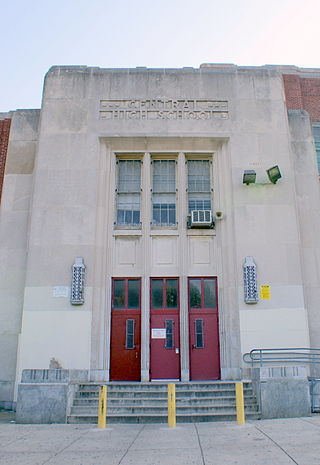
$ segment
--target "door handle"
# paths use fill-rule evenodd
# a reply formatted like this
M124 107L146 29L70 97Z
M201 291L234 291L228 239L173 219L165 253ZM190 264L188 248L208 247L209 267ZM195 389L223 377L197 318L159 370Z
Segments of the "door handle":
M135 356L136 360L138 357L138 353L136 351Z

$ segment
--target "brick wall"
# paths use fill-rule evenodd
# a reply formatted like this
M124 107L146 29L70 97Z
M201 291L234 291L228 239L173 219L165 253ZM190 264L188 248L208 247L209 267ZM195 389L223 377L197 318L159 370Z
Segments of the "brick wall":
M320 122L320 78L302 78L296 75L290 74L284 74L283 77L287 109L302 109L308 112L313 122Z
M4 176L6 160L9 137L11 120L7 118L3 120L0 120L0 199L1 201L1 196L3 184L3 180Z

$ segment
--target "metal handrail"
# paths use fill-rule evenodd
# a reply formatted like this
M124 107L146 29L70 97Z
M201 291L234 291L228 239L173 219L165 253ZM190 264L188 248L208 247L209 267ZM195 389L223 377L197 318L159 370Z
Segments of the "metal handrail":
M243 354L243 359L245 363L258 364L262 367L264 363L277 362L300 362L313 364L316 363L320 363L320 349L314 348L297 347L295 348L275 348L267 349L261 348L257 349L253 349L249 352Z

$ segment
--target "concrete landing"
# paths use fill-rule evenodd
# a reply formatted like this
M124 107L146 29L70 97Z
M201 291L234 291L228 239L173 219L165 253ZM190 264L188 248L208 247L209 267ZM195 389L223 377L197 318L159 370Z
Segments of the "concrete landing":
M295 419L250 421L241 427L232 422L181 424L174 428L169 428L165 425L137 424L130 425L118 424L100 430L93 426L60 424L42 425L0 424L0 465L166 465L304 465L320 465L320 415Z

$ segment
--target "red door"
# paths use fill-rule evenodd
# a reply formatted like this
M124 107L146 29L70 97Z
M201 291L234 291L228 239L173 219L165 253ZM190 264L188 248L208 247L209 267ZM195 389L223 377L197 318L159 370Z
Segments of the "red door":
M110 377L111 381L140 381L140 372L141 328L141 308L140 304L141 298L140 285L140 279L130 278L113 278L112 301L111 324L111 332Z
M152 380L159 379L173 379L178 380L180 377L180 343L179 320L179 303L178 282L178 278L152 278L151 283L150 342L150 372Z
M220 378L219 334L218 323L217 292L217 282L216 278L204 277L206 278L189 278L189 337L190 359L190 380L214 380Z

